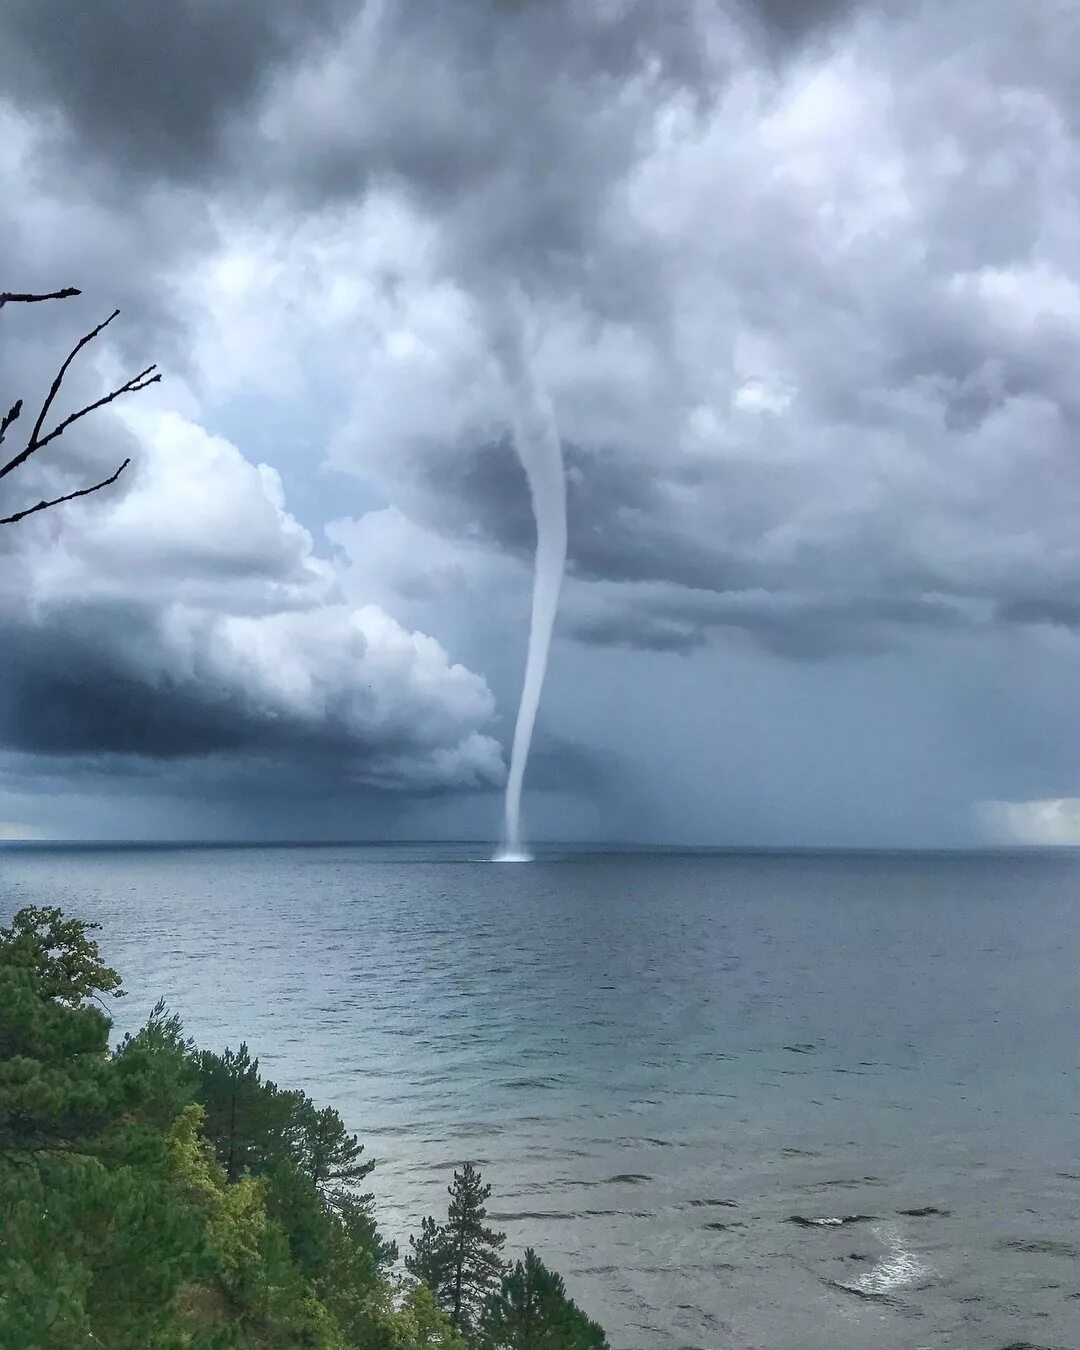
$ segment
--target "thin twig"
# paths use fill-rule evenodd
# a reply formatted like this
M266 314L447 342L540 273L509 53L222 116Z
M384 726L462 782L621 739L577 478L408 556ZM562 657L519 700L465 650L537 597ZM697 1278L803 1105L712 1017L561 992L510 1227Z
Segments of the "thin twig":
M36 442L34 449L40 449L62 434L66 428L89 413L111 402L125 393L137 392L161 380L161 373L154 373L157 365L152 365L108 394L70 415L45 436ZM0 471L0 477L4 476L6 469Z
M20 398L11 408L0 423L0 444L2 444L7 431L12 423L20 417L22 406L22 401Z
M119 309L114 309L107 319L79 340L61 366L41 407L30 437L31 443L36 443L47 415L55 398L58 393L65 375L77 354L119 315ZM28 450L28 454L33 452Z
M0 309L7 303L32 303L56 299L70 298L82 294L78 288L69 287L50 293L0 293Z
M0 519L0 525L13 524L32 514L93 493L116 482L120 475L130 463L130 459L126 458L116 471L109 477L90 487L81 489L48 501L43 500L31 507L7 517Z

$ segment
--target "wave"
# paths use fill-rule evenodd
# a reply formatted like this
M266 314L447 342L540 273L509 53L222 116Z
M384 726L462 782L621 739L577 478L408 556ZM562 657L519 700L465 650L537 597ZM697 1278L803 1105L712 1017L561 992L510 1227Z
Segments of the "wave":
M933 1273L930 1267L917 1255L906 1246L896 1228L890 1225L874 1230L874 1235L887 1247L885 1253L874 1261L870 1269L850 1281L830 1281L836 1286L852 1293L871 1298L888 1298L897 1291L925 1280Z
M1017 1239L1005 1241L1002 1245L1007 1249L1030 1254L1044 1254L1076 1259L1080 1254L1080 1250L1071 1242L1055 1239Z
M829 1191L835 1189L859 1189L865 1186L879 1186L887 1184L883 1179L875 1176L865 1176L861 1178L843 1178L798 1184L794 1189L805 1192Z
M565 1075L525 1077L507 1080L499 1084L501 1088L511 1090L536 1089L549 1089L559 1086L567 1081Z
M815 1228L829 1228L842 1226L855 1223L874 1222L874 1216L858 1214L851 1215L815 1217L796 1215L789 1216L788 1222L802 1227Z
M524 1221L567 1221L585 1218L605 1218L618 1217L651 1218L656 1217L651 1211L615 1209L584 1209L567 1211L553 1210L513 1211L491 1212L488 1217L493 1221L503 1223L514 1223Z

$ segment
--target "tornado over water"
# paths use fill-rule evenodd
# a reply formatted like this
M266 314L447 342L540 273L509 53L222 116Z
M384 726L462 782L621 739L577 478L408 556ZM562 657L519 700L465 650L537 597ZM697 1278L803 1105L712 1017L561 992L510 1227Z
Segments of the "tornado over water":
M527 312L521 301L501 306L492 323L493 346L511 398L514 446L527 475L536 527L536 543L531 618L524 680L515 729L505 799L505 838L499 860L528 860L521 827L521 799L525 772L543 684L565 566L567 547L566 487L561 442L552 403L536 377L527 343Z

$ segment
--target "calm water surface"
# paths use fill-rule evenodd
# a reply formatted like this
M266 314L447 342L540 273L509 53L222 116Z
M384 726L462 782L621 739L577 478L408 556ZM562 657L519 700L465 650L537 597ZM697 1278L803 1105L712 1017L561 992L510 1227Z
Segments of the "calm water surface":
M1076 855L553 855L529 866L492 865L470 848L96 849L18 848L0 851L0 912L47 902L101 922L104 951L123 974L131 996L117 1005L117 1031L137 1025L162 994L200 1044L219 1047L247 1039L269 1076L337 1107L379 1162L372 1179L384 1229L402 1240L426 1212L441 1212L452 1167L471 1158L494 1186L491 1211L514 1245L535 1244L621 1349L996 1350L1018 1343L1063 1350L1080 1348L1080 863ZM847 1224L800 1226L792 1218L868 1216Z

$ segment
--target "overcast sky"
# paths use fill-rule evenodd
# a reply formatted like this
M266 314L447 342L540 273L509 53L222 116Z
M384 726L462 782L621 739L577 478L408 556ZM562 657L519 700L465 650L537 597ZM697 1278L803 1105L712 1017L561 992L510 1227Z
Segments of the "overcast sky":
M848 0L177 0L159 11L140 0L4 0L0 71L0 289L83 288L83 297L0 314L0 402L40 398L69 346L117 305L123 311L75 372L71 402L156 360L164 382L84 424L0 484L0 515L134 459L116 488L0 531L0 837L495 837L525 652L534 536L527 489L509 437L514 414L483 320L483 297L513 284L527 297L534 369L558 416L569 482L569 567L525 795L530 837L774 845L902 845L1080 837L1080 264L1080 9L1071 0L862 3Z

